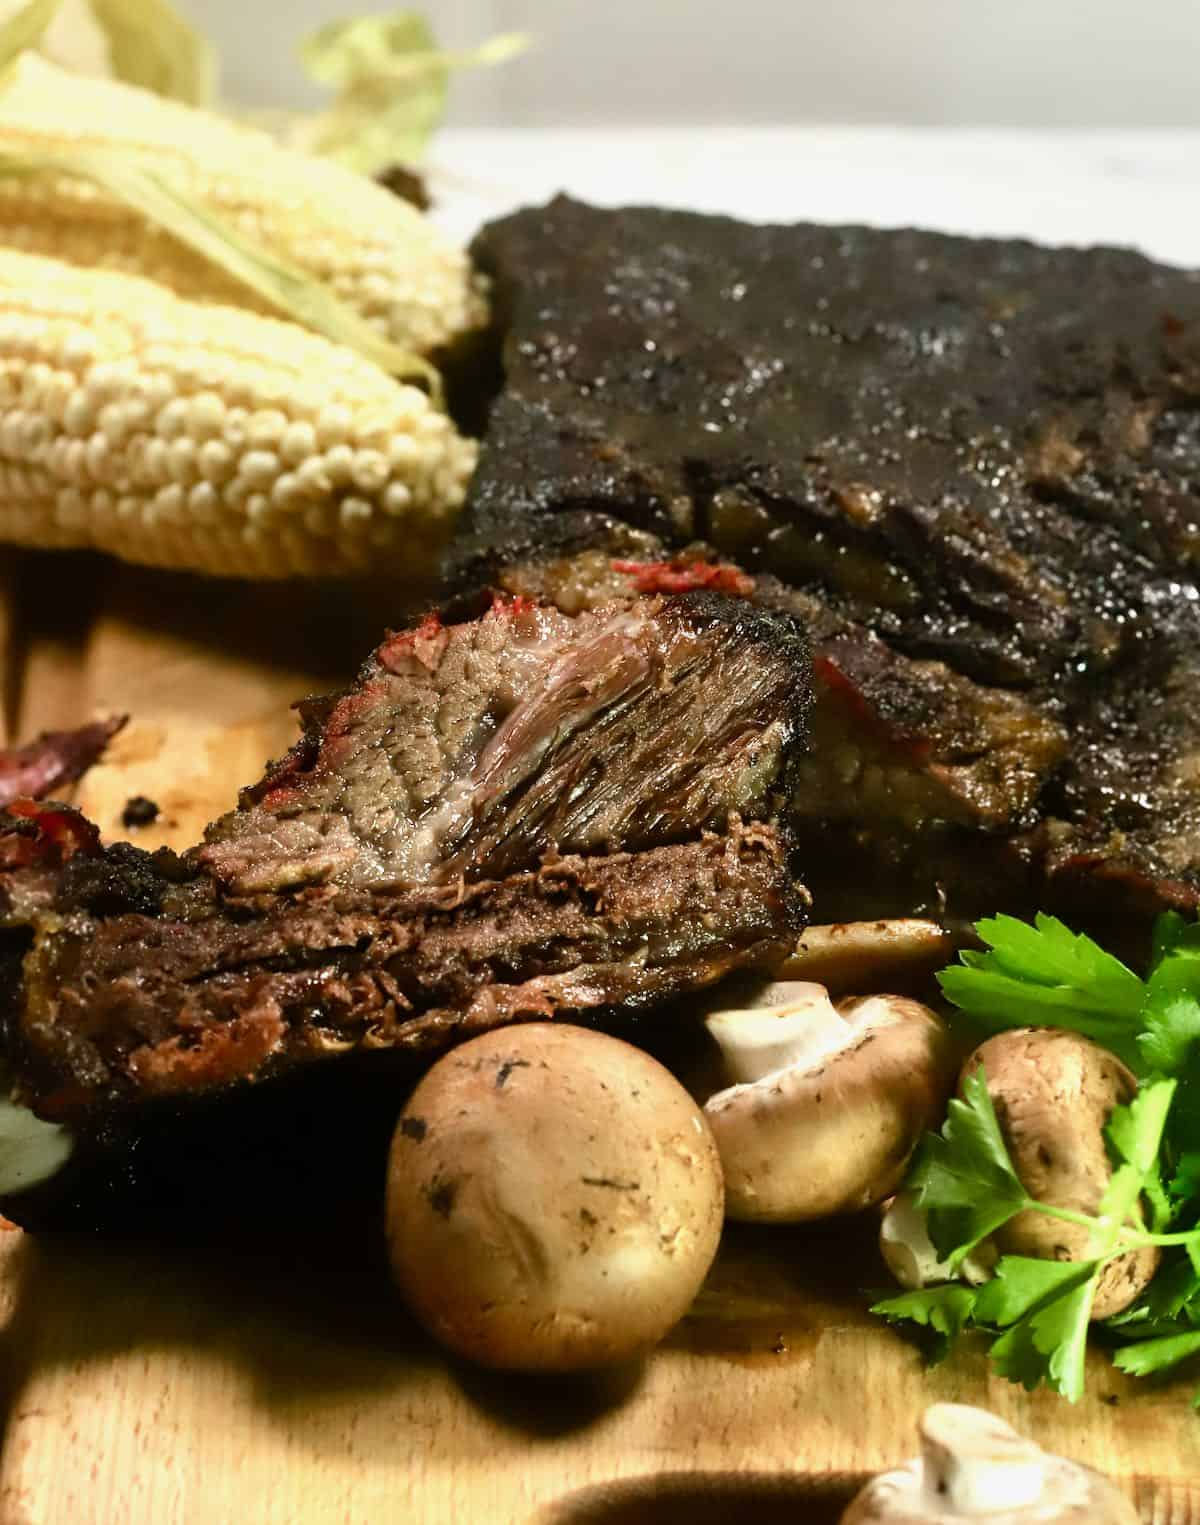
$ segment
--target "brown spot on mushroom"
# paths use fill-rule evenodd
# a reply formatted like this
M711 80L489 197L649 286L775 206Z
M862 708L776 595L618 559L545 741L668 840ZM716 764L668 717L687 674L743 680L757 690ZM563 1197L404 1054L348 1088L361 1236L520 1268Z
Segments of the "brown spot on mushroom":
M427 1135L427 1125L423 1119L419 1117L404 1116L400 1121L399 1130L403 1136L417 1142L421 1142Z
M514 1070L520 1068L529 1068L530 1064L528 1060L508 1059L503 1062L496 1071L495 1084L497 1089L503 1088Z
M428 1203L435 1213L444 1218L449 1218L452 1211L457 1193L457 1183L453 1181L439 1181L434 1183L427 1194Z

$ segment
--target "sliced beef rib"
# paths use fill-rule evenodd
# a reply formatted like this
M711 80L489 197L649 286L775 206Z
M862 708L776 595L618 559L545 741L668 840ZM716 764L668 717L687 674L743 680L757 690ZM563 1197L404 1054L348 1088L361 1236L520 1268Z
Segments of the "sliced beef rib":
M75 1131L87 1169L70 1196L71 1212L91 1221L96 1179L112 1184L114 1139L137 1177L142 1115L291 1075L408 1054L422 1057L496 1024L550 1016L638 1012L739 969L770 965L789 951L804 924L808 895L794 880L793 851L773 818L798 787L811 697L808 643L797 618L710 591L640 595L626 596L573 615L525 596L492 595L482 610L430 616L381 644L348 692L302 705L302 739L188 855L146 854L123 843L104 849L87 822L62 806L14 804L0 839L0 905L7 928L5 1050L19 1099L43 1119ZM18 1219L54 1222L62 1202L25 1211L20 1197L0 1199Z

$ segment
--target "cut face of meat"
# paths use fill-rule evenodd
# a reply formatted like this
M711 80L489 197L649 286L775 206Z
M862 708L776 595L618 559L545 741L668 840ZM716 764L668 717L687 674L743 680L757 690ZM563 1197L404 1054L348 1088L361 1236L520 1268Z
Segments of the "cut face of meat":
M494 402L455 567L466 574L486 566L510 587L552 578L576 607L588 576L610 591L623 563L693 559L753 578L753 601L799 611L814 640L814 744L793 812L803 840L826 833L809 881L825 915L842 861L895 876L894 913L949 900L964 915L995 908L1001 889L1028 911L1068 893L1103 907L1200 904L1200 858L1188 822L1200 819L1200 781L1191 769L1190 656L1200 640L1200 277L1118 249L1070 250L901 230L761 226L657 209L596 210L562 198L485 228L474 251L494 283L501 324L504 388ZM964 853L989 870L946 879Z
M498 876L535 862L540 852L637 849L723 827L731 815L767 817L784 790L809 702L808 650L797 621L760 614L739 601L696 593L675 599L635 599L574 618L525 598L498 599L481 618L452 626L435 617L385 642L371 658L354 689L330 703L304 705L305 735L290 755L243 798L242 808L212 826L197 859L232 893L254 893L328 882L349 886L434 883Z
M796 882L790 838L770 819L794 792L811 704L809 646L796 616L709 591L640 595L626 596L572 616L528 597L491 595L481 614L446 611L384 640L347 693L303 706L304 737L188 855L146 854L123 843L104 849L90 824L64 806L14 805L0 836L0 910L23 960L5 1012L6 1052L21 1099L45 1119L95 1131L95 1120L151 1103L176 1103L358 1054L429 1054L493 1025L560 1014L641 1010L743 968L767 967L788 954L806 920L807 894Z

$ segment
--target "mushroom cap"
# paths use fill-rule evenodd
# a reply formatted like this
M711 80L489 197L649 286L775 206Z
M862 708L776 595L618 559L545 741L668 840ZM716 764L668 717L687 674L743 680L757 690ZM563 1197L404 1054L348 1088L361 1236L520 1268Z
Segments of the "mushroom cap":
M850 991L881 986L885 989L918 988L918 982L927 983L935 971L951 961L956 947L953 933L936 921L918 918L893 918L870 921L809 925L802 934L793 953L776 971L778 979L819 982L831 991Z
M604 1034L559 1023L533 1023L493 1031L461 1046L436 1063L415 1089L398 1123L389 1159L385 1224L394 1276L415 1313L436 1337L468 1359L503 1369L562 1371L606 1365L640 1355L656 1344L687 1311L715 1256L723 1219L723 1190L718 1155L701 1111L677 1080L647 1053Z
M945 1403L928 1408L921 1421L922 1456L868 1482L842 1516L841 1525L955 1525L970 1519L986 1520L991 1525L1137 1525L1138 1515L1129 1499L1101 1474L1081 1464L1046 1453L998 1417L970 1406Z
M1137 1081L1132 1072L1108 1050L1080 1035L1058 1029L1014 1029L989 1038L970 1055L963 1069L964 1079L982 1065L1000 1126L1018 1177L1032 1197L1047 1204L1094 1215L1113 1171L1102 1129L1113 1109L1136 1095ZM1087 1256L1090 1230L1030 1210L1015 1216L992 1236L1000 1253L1064 1260L1080 1260ZM1150 1247L1112 1259L1100 1272L1091 1318L1105 1319L1129 1306L1151 1279L1160 1261L1160 1250Z
M900 996L870 996L831 1004L822 986L796 987L811 993L793 1006L720 1014L707 1022L731 1061L736 1083L710 1096L704 1107L720 1153L725 1176L727 1215L745 1221L794 1222L859 1211L881 1200L897 1187L920 1136L936 1121L952 1086L957 1056L946 1027L925 1005Z

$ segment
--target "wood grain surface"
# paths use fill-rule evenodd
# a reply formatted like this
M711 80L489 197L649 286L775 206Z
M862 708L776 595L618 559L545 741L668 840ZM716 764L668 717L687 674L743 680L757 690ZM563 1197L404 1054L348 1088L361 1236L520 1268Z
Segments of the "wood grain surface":
M540 1525L833 1521L858 1479L913 1452L917 1412L937 1398L983 1403L1046 1444L1116 1475L1154 1525L1200 1523L1200 1419L1189 1409L1187 1384L1133 1384L1092 1353L1087 1398L1076 1406L994 1380L977 1350L930 1371L912 1346L864 1313L863 1288L883 1284L869 1224L732 1232L692 1314L645 1366L582 1382L537 1383L481 1374L448 1362L406 1317L373 1254L324 1235L320 1202L288 1242L251 1247L216 1241L200 1250L0 1235L0 1310L5 1441L0 1466L0 1525L382 1525L388 1521ZM233 586L120 568L89 558L17 556L0 563L5 732L14 739L118 709L133 718L79 793L79 803L114 835L127 797L146 793L162 805L161 819L136 840L184 846L295 733L292 699L345 682L378 636L419 594L401 588L334 590Z

